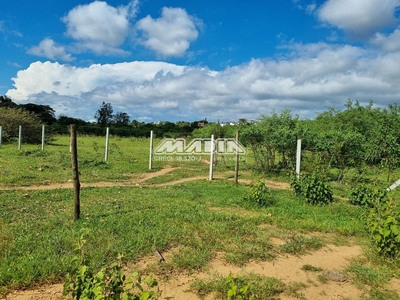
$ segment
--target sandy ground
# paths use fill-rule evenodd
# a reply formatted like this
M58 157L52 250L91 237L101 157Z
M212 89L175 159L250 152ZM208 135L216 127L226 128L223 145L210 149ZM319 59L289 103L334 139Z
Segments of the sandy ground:
M200 299L197 295L190 291L190 284L197 278L203 279L212 278L216 275L221 275L225 277L231 274L244 274L252 273L277 278L288 284L295 282L299 282L303 283L307 286L298 292L305 298L310 300L315 299L325 300L332 299L359 299L362 293L358 288L351 284L350 280L342 282L338 282L331 280L323 284L317 279L321 272L315 272L305 271L301 269L303 265L307 264L327 270L344 270L349 262L349 259L362 255L361 247L356 245L350 246L339 246L329 245L320 250L303 256L282 255L271 262L259 261L255 261L248 264L243 267L238 267L224 263L223 260L218 257L209 264L206 271L194 274L183 274L174 276L167 281L159 281L159 286L161 293L160 299L173 299L177 300ZM44 286L38 289L30 290L18 291L8 295L4 299L29 300L40 300L62 299L62 284L56 284L54 285ZM128 267L133 270L143 269L150 264L158 264L156 256L144 258L136 264ZM162 254L168 262L174 252ZM280 295L280 299L297 299L284 295ZM274 238L273 242L278 244L283 241ZM215 299L212 294L204 299Z

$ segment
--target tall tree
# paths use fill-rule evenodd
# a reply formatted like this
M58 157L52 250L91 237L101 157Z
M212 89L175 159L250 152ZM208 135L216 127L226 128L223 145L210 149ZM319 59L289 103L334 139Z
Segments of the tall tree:
M125 126L129 125L130 119L130 117L127 113L123 112L117 112L113 117L113 124L115 124L117 126Z
M37 115L33 114L28 111L19 108L7 107L0 107L0 124L3 129L2 139L6 141L18 137L19 131L19 124L25 129L22 132L22 141L30 143L36 143L41 141L41 121Z
M53 108L52 108L48 105L40 105L32 103L28 103L28 104L19 105L19 107L32 113L36 115L40 118L42 122L48 125L50 125L56 122L57 120L55 117L55 112Z
M111 103L105 103L103 100L102 104L95 114L94 118L95 117L97 121L97 125L98 124L105 127L105 126L109 126L113 121L113 109Z
M5 95L0 95L0 107L8 107L15 108L19 105L15 103L14 103L11 98L10 98Z
M58 118L57 123L59 125L68 125L72 124L81 125L86 125L87 123L87 122L81 119L70 117L64 115L60 115Z

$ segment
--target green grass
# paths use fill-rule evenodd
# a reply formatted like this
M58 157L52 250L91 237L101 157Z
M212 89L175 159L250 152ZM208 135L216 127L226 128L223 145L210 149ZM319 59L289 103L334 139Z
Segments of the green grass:
M203 297L211 293L219 299L227 299L228 292L234 290L239 294L239 289L246 286L247 290L244 296L246 298L233 297L228 299L277 299L278 295L285 292L287 288L284 283L277 279L272 277L265 277L254 274L248 274L246 275L242 275L235 277L231 276L227 278L224 278L220 276L215 277L210 280L196 280L191 286L191 290L195 292L200 296Z
M305 271L315 272L319 272L324 270L323 269L319 267L316 267L312 265L308 264L304 265L303 265L301 269Z
M0 186L17 186L46 185L54 183L65 183L72 178L71 163L71 154L69 150L69 136L57 136L45 146L45 151L41 151L41 145L23 144L20 151L15 143L3 144L0 149ZM149 171L149 140L142 138L126 138L110 137L108 161L105 163L105 138L92 136L77 136L78 160L81 182L113 181L130 179L130 175ZM184 156L171 156L172 161L153 160L153 170L159 170L166 166L181 168L176 174L175 178L202 176L209 177L209 165L200 159L209 159L209 156L187 156L196 160L192 161L178 160ZM215 168L215 172L219 173L234 170L234 161L228 160L226 164L220 162ZM251 165L241 165L241 172L251 170ZM149 183L161 183L169 179L154 179ZM162 140L154 139L154 146ZM225 157L231 159L233 156Z
M25 186L41 184L62 183L67 182L72 178L71 163L71 155L69 151L69 137L65 136L59 136L54 139L54 141L45 147L45 151L41 151L39 145L23 145L21 150L17 149L16 145L12 144L4 144L0 149L0 186ZM148 170L148 140L136 138L128 139L110 138L109 159L106 163L104 160L105 138L86 136L78 136L78 156L80 175L80 181L85 182L110 181L128 179L129 177L125 174L144 172ZM162 167L156 164L155 167Z
M280 250L269 242L272 228L258 226L264 224L279 225L283 216L269 217L268 211L290 206L292 213L302 209L303 204L288 196L285 191L275 194L278 200L275 208L260 209L242 200L247 191L247 187L220 180L212 182L201 180L182 185L156 188L144 187L85 188L81 191L82 219L78 222L73 223L73 191L65 189L24 191L29 195L26 199L21 191L0 192L1 202L0 218L2 226L3 242L0 247L2 254L0 268L0 286L6 289L28 286L35 282L41 282L61 279L69 269L73 248L79 236L79 232L83 227L90 230L86 252L96 268L115 258L118 253L124 253L128 259L134 261L153 252L155 248L165 251L172 247L179 246L180 250L171 263L172 270L198 270L204 268L217 252L224 252L226 261L240 266L252 259L272 260ZM294 221L302 232L306 228L317 228L319 219L325 219L324 231L339 232L341 225L336 220L342 211L317 209L309 207L315 210L313 214L301 214ZM252 217L238 214L228 214L208 208L211 206L223 209L228 206L252 213ZM348 226L353 228L352 233L363 235L355 230L361 227L360 220L350 220ZM358 209L343 203L349 211Z
M220 162L216 167L216 173L226 179L191 181L172 186L85 188L81 189L81 220L73 223L73 190L67 189L10 191L0 190L0 293L37 284L62 281L66 273L70 271L74 245L77 241L83 227L89 230L85 252L95 269L115 259L118 253L123 253L132 263L147 255L153 254L155 249L165 252L171 249L178 249L174 257L153 271L159 275L185 271L190 273L206 269L208 265L219 253L226 263L242 266L253 260L272 260L282 252L300 255L317 250L327 243L345 243L350 237L368 246L369 242L362 219L363 208L351 205L345 200L338 200L331 204L322 207L308 205L302 198L296 198L291 190L270 190L271 196L275 201L272 206L261 208L244 199L250 188L242 184L236 186L225 178L233 178L233 163L229 160L226 165ZM159 170L168 165L177 168L170 173L147 180L145 184L164 183L182 178L198 176L208 177L209 166L203 162L154 161L153 170L148 171L148 140L111 137L109 162L104 162L104 138L83 136L77 138L81 182L116 182ZM24 145L22 150L18 151L15 144L4 144L0 149L0 187L39 185L67 182L72 176L68 137L56 137L43 153L37 145ZM372 255L368 256L366 264L353 264L349 270L355 283L366 285L371 288L365 297L382 297L392 292L384 290L384 284L391 278L400 274L399 262L383 262ZM243 166L241 178L252 179L260 174L252 173L251 153L248 162ZM346 196L353 186L335 184L335 190ZM285 286L285 293L300 296L298 290L305 287ZM284 245L276 246L270 240L271 236L286 241ZM284 174L275 174L273 178L288 182L289 177ZM395 199L400 199L400 189L389 194ZM314 232L324 233L327 238L315 237Z

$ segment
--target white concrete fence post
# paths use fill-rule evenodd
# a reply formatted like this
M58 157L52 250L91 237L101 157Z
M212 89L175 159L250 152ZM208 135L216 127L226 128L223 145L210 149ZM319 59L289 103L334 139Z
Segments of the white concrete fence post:
M209 176L209 180L213 180L213 169L214 153L215 150L214 145L214 135L211 135L210 152L210 167Z
M296 161L296 175L298 179L300 176L300 170L301 154L301 139L299 139L297 140L297 144Z
M23 126L19 125L19 131L18 146L18 150L21 150L22 134L22 127Z
M42 143L41 150L44 151L45 139L45 125L42 125Z
M107 127L106 132L106 138L105 153L105 161L108 161L109 144L109 127Z
M153 131L151 131L150 134L150 147L149 152L150 150L149 159L149 170L152 170L153 154Z

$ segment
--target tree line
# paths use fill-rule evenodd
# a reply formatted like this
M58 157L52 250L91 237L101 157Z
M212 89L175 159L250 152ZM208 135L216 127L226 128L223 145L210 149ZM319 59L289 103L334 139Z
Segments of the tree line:
M18 137L18 126L22 125L25 127L37 127L41 125L49 125L46 130L49 134L63 134L68 133L68 126L76 123L78 132L82 134L104 135L107 127L111 127L111 131L114 135L123 136L148 137L151 130L158 136L172 137L189 135L198 127L200 122L207 123L207 121L203 120L191 122L180 121L175 123L167 121L156 123L147 123L136 120L131 121L128 113L124 112L118 112L114 113L111 103L102 103L99 108L94 114L95 122L88 122L78 118L62 115L56 118L54 109L48 105L42 105L30 103L26 104L17 104L6 96L0 96L0 126L2 126L4 131L3 138L5 140ZM40 139L40 132L29 132L24 134L24 140L28 142L34 142Z
M192 134L198 137L209 137L212 133L217 137L234 137L236 129L240 129L240 140L246 147L250 148L255 160L255 168L263 172L278 172L295 173L297 140L302 139L302 170L311 173L317 172L321 174L332 176L332 169L336 170L336 180L342 181L351 169L353 180L362 180L368 166L373 166L386 169L388 182L393 171L400 166L400 107L396 104L392 104L385 107L376 107L371 100L365 107L356 100L348 100L343 110L329 108L312 119L300 119L298 115L294 115L287 108L280 113L273 112L269 115L261 115L257 122L251 122L241 121L238 128L211 126L195 130Z
M151 130L159 137L183 137L187 136L208 138L213 134L215 138L226 137L235 137L236 131L240 129L240 141L253 152L255 168L263 172L274 172L278 171L293 172L295 167L296 145L298 139L302 139L303 161L303 169L327 174L333 168L337 170L337 180L343 180L347 171L351 169L358 173L353 176L361 178L366 166L378 166L386 169L388 182L394 169L400 167L400 107L396 104L380 107L375 106L372 101L363 107L357 100L348 100L343 110L329 108L312 119L302 119L286 108L281 113L273 112L268 115L262 115L253 123L241 118L237 126L223 126L217 123L209 123L205 120L190 122L181 121L174 123L166 121L158 124L140 122L136 120L131 121L128 114L121 112L114 113L111 104L103 102L94 115L96 122L90 122L62 115L56 118L53 109L47 105L28 104L18 105L6 96L0 96L0 125L4 127L3 139L17 137L19 124L25 126L47 124L54 133L68 133L69 124L77 124L77 132L85 134L104 135L107 127L111 128L112 134L122 136L148 137ZM24 140L28 142L40 139L40 130L36 134L28 133Z

